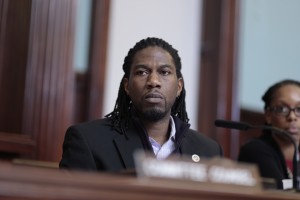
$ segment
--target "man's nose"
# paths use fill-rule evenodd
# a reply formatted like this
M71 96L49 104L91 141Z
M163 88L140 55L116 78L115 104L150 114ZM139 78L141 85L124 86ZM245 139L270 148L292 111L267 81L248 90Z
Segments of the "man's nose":
M161 82L160 77L158 73L151 73L148 77L148 85L152 87L159 87L161 86Z

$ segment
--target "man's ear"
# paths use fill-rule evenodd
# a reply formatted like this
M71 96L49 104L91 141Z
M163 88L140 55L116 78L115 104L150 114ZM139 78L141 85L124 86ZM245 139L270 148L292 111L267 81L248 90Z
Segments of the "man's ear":
M128 84L129 80L128 82L128 78L123 78L122 82L123 80L123 86L125 91L127 95L129 95Z
M177 97L179 97L182 91L184 83L183 78L179 78L178 80L178 84Z

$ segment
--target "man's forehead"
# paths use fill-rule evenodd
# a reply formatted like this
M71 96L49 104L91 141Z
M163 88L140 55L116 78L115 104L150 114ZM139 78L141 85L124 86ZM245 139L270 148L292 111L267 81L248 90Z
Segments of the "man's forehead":
M169 52L159 47L148 47L137 52L133 58L133 63L152 62L163 62L167 64L173 64L174 62L172 57Z

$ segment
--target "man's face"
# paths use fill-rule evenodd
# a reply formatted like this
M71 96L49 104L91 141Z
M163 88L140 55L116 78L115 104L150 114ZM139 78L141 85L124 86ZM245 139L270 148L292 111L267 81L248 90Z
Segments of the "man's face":
M127 94L130 97L138 115L144 120L151 121L157 121L165 117L169 117L173 105L177 96L179 96L182 90L183 84L183 80L177 78L176 71L172 56L165 50L159 47L148 47L137 52L134 56L130 72L129 79L124 78L124 87Z

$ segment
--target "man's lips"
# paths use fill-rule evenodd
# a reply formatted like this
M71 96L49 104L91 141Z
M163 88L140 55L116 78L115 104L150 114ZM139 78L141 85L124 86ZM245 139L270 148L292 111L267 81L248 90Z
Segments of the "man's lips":
M145 96L145 100L150 103L158 103L162 101L163 100L163 96L161 94L157 93L150 93Z

